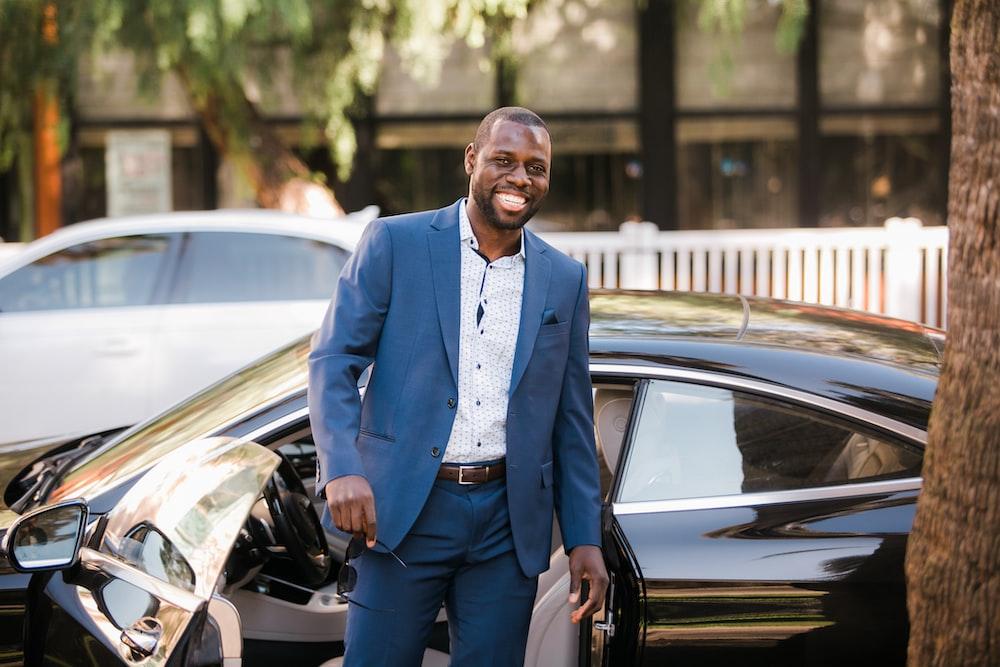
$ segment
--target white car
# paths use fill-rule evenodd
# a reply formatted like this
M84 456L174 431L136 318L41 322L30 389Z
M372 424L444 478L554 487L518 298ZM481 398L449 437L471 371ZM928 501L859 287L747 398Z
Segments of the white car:
M13 242L5 242L0 238L0 263L17 254L23 249L25 244Z
M273 349L318 327L341 269L366 224L377 215L377 207L329 221L264 210L191 212L102 220L72 225L23 247L15 256L0 260L0 445L56 435L100 431L132 424L158 412Z

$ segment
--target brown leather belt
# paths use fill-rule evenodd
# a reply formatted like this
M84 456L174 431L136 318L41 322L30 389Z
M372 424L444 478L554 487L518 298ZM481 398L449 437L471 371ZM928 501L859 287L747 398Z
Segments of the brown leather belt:
M506 468L504 460L490 465L477 465L442 464L439 468L437 478L464 484L479 484L495 480L504 477Z

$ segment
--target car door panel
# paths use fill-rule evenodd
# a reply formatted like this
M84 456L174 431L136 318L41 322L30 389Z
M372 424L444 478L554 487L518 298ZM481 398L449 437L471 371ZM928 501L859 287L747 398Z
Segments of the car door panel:
M640 663L645 625L645 598L642 573L618 522L614 520L611 505L605 505L602 521L603 551L609 576L609 583L604 606L590 621L580 624L590 626L581 629L581 635L588 638L589 651L581 651L581 666L586 667L607 667L615 665L635 665Z
M176 653L184 651L195 622L205 615L207 603L191 593L164 583L155 578L92 549L83 549L78 571L67 582L58 574L50 580L45 592L53 608L44 643L44 662L57 664L118 665L164 665ZM135 653L126 642L126 633L143 633L137 626L143 619L157 636L150 655Z
M643 583L643 639L642 664L676 663L790 665L815 664L866 657L896 663L905 659L906 615L902 561L916 497L915 492L753 507L617 515L621 538L635 554L635 565ZM849 531L826 525L840 520L860 524ZM889 530L878 531L878 524L888 524Z
M132 665L190 664L180 661L201 635L210 604L234 540L279 460L277 455L256 444L228 438L211 438L192 442L172 452L134 484L109 513L93 528L88 547L81 549L79 566L52 576L44 589L49 615L47 622L33 623L31 631L44 637L42 662L59 664Z
M150 366L152 338L158 325L159 315L154 307L136 307L5 314L0 318L0 365L3 369L3 382L14 388L0 405L0 441L5 443L65 434L90 432L129 425L149 415L147 397L143 389Z
M23 660L24 624L24 615L26 610L28 581L30 581L30 574L18 574L3 568L0 578L0 613L3 617L3 621L0 625L0 666L21 664Z
M612 520L605 520L606 553L615 587L609 603L615 627L593 632L591 664L726 664L795 665L884 660L886 665L905 662L907 628L902 564L919 488L919 453L910 445L807 409L724 388L665 381L642 382L616 475ZM880 465L872 465L871 453L882 455Z

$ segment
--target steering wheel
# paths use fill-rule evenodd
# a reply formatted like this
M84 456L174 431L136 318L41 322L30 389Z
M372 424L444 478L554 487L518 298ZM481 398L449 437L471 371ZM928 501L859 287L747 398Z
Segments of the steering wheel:
M281 461L264 490L264 497L281 542L299 574L304 578L306 584L314 586L323 583L328 577L332 562L323 528L302 483L289 460L280 452L275 452L281 457Z

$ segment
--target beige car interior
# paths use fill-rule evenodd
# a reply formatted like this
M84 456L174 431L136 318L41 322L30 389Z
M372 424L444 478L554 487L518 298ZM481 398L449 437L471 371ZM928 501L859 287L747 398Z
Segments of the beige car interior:
M838 482L878 477L903 471L913 466L920 459L915 455L908 456L908 452L902 448L859 433L854 433L845 443L831 463L824 462L816 468L825 472L823 481ZM914 461L907 461L911 456Z

